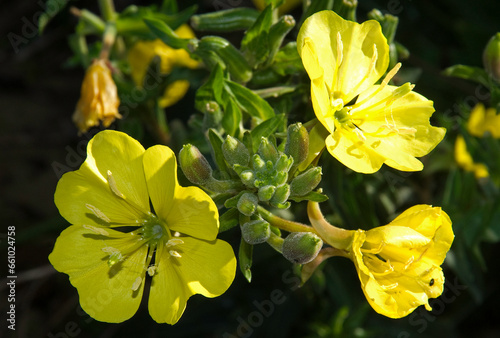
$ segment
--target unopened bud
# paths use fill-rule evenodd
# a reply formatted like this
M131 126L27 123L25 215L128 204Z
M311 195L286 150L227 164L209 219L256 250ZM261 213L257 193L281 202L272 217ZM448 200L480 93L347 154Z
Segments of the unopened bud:
M319 183L321 181L322 171L321 167L313 167L308 170L294 178L290 183L291 193L292 196L303 196L307 194L313 190Z
M313 260L318 254L323 245L323 241L316 234L309 232L295 232L289 234L285 239L283 243L283 256L292 262L300 264L305 264Z
M188 145L184 145L179 154L179 160L181 168L185 176L193 183L199 185L203 185L209 181L213 179L212 174L212 169L210 165L206 159L201 153L197 147L190 144L186 144Z
M254 214L257 208L258 204L258 197L251 193L244 193L239 199L237 204L237 208L243 215L250 216Z
M241 181L247 186L252 187L254 186L255 176L253 172L254 171L248 170L241 172L240 177Z
M237 139L229 135L228 135L222 145L222 150L224 157L228 163L232 166L236 164L243 166L247 166L250 160L250 154L248 150L244 145L244 144Z
M288 172L294 162L293 157L282 154L279 158L276 163L275 168L278 172Z
M269 223L264 220L255 220L246 223L241 226L242 236L245 241L249 244L259 244L267 241L270 236L271 232Z
M273 185L267 185L260 188L259 187L258 196L260 201L266 201L270 200L273 196L276 190L276 187Z
M295 167L297 166L305 160L307 159L309 146L309 136L306 128L300 123L296 123L289 126L287 132L287 139L285 147L285 153L293 157Z
M264 168L266 166L266 162L257 154L254 154L252 157L252 165L253 169L259 170Z
M484 50L483 55L483 62L484 68L488 74L492 77L497 81L500 81L500 32L494 35L489 41Z
M267 138L263 137L262 136L261 141L261 142L259 146L258 153L265 162L270 161L274 164L278 159L278 152L276 148Z
M274 195L271 199L270 202L274 204L281 204L285 203L290 195L290 187L287 183L277 187Z

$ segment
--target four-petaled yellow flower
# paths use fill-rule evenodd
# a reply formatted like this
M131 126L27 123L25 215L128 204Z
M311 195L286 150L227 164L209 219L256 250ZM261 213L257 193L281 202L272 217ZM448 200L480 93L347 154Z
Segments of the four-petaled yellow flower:
M209 297L217 297L227 290L235 277L236 261L232 248L229 244L216 238L219 226L217 209L210 197L197 187L180 187L177 181L175 155L168 147L157 145L146 150L135 140L124 133L113 131L104 131L99 133L89 142L86 160L79 170L65 174L59 182L55 194L55 202L62 216L73 224L61 233L49 258L56 269L69 275L70 281L78 290L82 308L95 319L107 322L121 322L131 317L138 309L146 282L146 273L152 277L149 298L149 312L153 319L160 323L175 324L184 312L188 298L196 293Z
M314 228L326 243L337 249L354 262L365 296L374 310L383 315L393 318L400 318L406 316L421 305L425 305L427 310L432 310L428 303L429 298L435 298L442 294L444 285L444 276L440 266L443 262L452 244L454 237L450 219L447 214L438 207L432 207L428 205L416 205L406 210L389 224L366 231L360 230L352 231L336 228L325 221L317 203L309 202L308 209L309 218Z
M408 83L398 87L388 84L400 67L400 63L387 74L380 84L375 84L386 72L389 62L389 47L378 22L371 19L361 24L343 19L332 11L321 11L310 16L301 27L297 40L297 47L305 68L311 80L311 94L314 111L318 119L330 133L325 142L328 151L343 164L355 171L363 173L372 173L377 171L384 163L399 170L408 171L423 170L423 164L415 158L428 154L444 137L445 129L430 126L429 119L434 110L432 101L412 91L413 86Z
M86 132L90 127L98 126L101 120L104 127L108 127L116 118L122 118L118 112L118 108L120 103L117 92L117 88L112 78L111 73L106 60L100 59L96 59L87 69L81 88L81 95L73 115L73 120L81 133Z
M467 171L473 172L477 179L489 177L489 173L488 169L485 164L481 163L475 163L470 153L468 152L467 147L465 140L462 135L458 135L455 143L455 147L454 151L455 153L455 159L458 165L462 168Z
M492 108L485 109L485 107L482 103L478 103L472 110L470 114L469 118L467 122L467 129L470 135L478 137L484 137L488 133L494 138L500 138L500 114L497 115L496 109Z
M169 74L175 66L185 67L193 69L199 66L199 62L192 59L187 51L183 49L175 49L163 43L160 39L149 41L140 41L134 44L128 53L128 59L131 69L131 74L133 79L137 86L142 87L144 84L144 80L150 63L155 56L160 57L160 72L163 74ZM167 86L163 95L159 101L159 105L164 108L171 106L179 101L186 93L189 88L189 81L185 80L177 80ZM196 37L188 25L184 24L179 27L175 32L180 38L190 39ZM153 87L155 83L147 83L147 87Z

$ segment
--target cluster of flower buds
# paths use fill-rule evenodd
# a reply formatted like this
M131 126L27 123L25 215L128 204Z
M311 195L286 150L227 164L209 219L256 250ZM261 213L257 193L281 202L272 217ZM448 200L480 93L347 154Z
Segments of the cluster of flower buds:
M283 253L284 257L295 263L303 264L315 258L323 243L318 236L310 232L291 232L286 238L282 238L279 230L270 224L261 213L266 211L262 207L272 207L280 209L288 208L291 202L316 198L321 194L313 191L321 180L321 167L311 166L300 172L299 167L308 158L309 136L307 129L300 122L288 126L286 140L278 145L273 136L261 137L257 150L234 137L227 135L224 139L220 138L220 147L214 147L214 153L220 157L214 160L218 166L217 170L213 169L209 162L194 145L188 144L184 146L179 155L179 162L185 176L193 183L215 193L219 198L218 202L228 210L223 218L232 217L231 226L240 225L243 241L249 245L253 245L267 242L274 248ZM213 176L225 179L218 179Z

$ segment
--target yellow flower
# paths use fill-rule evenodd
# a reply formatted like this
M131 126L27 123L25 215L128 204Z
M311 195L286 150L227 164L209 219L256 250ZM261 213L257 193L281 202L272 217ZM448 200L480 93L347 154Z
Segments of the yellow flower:
M489 173L487 167L482 163L474 163L473 159L467 149L466 143L462 135L458 135L455 144L455 159L458 165L462 168L467 171L473 172L477 179L489 177Z
M112 78L110 70L106 63L106 60L100 59L96 59L87 69L81 88L81 95L73 115L73 120L80 132L85 133L90 127L98 126L101 120L105 128L107 127L117 118L122 118L118 112L118 108L120 103L117 92L116 86Z
M428 205L416 205L406 210L389 224L366 231L361 230L351 231L337 228L327 223L321 214L317 203L310 202L308 206L308 212L311 223L321 237L333 247L340 250L354 262L365 296L374 310L383 315L393 318L400 318L406 316L421 305L425 305L427 310L432 310L428 303L428 298L435 298L442 294L444 283L444 276L440 266L450 248L454 238L451 222L447 214L438 207L432 207Z
M478 137L484 137L486 133L490 133L493 138L500 138L500 115L496 115L496 110L492 108L485 109L484 105L482 103L478 103L472 110L467 123L467 129L470 135Z
M55 202L62 216L72 224L61 233L49 258L56 270L68 274L70 281L78 290L82 308L95 319L106 322L121 322L130 318L138 309L143 293L146 275L152 276L149 298L149 313L156 322L173 324L177 322L185 309L188 298L196 293L215 298L225 292L234 279L236 262L232 248L229 244L216 238L219 226L217 209L210 197L197 187L182 187L178 185L176 173L177 169L175 155L168 147L157 145L146 150L134 139L123 133L115 131L104 131L99 133L89 142L86 160L79 170L65 174L58 183L55 194Z
M298 50L311 81L311 94L314 111L318 119L330 133L325 142L328 151L343 164L355 171L363 173L372 173L377 171L384 163L399 170L408 171L423 170L423 164L415 158L428 154L444 137L445 129L430 126L429 119L434 110L432 101L412 91L413 86L408 83L398 87L387 84L400 68L400 63L387 74L380 84L374 85L386 72L389 62L389 47L378 22L371 20L361 24L343 19L332 11L323 11L312 15L304 23L300 30L297 41Z
M183 49L174 49L164 43L159 39L149 41L139 41L128 51L128 59L131 69L131 74L133 79L137 86L142 87L144 79L150 63L155 56L160 57L160 69L161 73L166 74L170 73L174 66L186 67L194 69L199 65L198 61L191 59L189 53ZM160 106L164 108L172 105L178 102L186 93L189 88L189 82L186 80L177 80L170 84L165 90L164 94L159 102ZM178 28L175 32L180 38L194 38L195 36L193 32L188 25L184 24Z

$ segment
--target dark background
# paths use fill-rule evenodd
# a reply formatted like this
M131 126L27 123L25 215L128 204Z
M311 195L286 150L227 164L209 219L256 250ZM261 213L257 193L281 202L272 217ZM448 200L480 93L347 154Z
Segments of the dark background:
M43 3L31 1L5 2L1 3L0 97L0 212L2 224L1 238L2 258L6 251L5 234L8 226L16 226L16 328L15 337L164 337L328 337L332 336L393 337L500 337L500 328L498 311L500 274L497 254L500 245L484 243L481 248L485 258L485 268L481 270L484 295L475 297L467 286L450 271L445 270L448 281L454 285L446 288L449 301L444 301L429 313L417 308L416 315L393 321L374 313L364 299L352 264L339 258L327 265L316 279L297 290L290 264L266 247L255 256L253 281L249 286L239 273L228 293L211 301L195 295L188 303L187 311L176 326L156 324L148 315L146 300L134 318L122 324L98 323L80 310L76 290L69 283L66 275L54 272L47 258L58 235L68 224L59 214L53 202L53 195L60 173L78 168L84 158L87 137L78 135L71 118L79 93L84 70L65 66L71 55L66 36L73 33L76 21L65 8L49 25L41 38L35 33L36 17L43 9ZM439 72L456 63L480 66L482 50L490 37L500 29L500 5L499 1L431 0L372 1L360 1L357 21L365 21L367 12L374 8L400 16L400 24L396 38L410 50L411 56L402 66L421 69L421 75L416 83L417 91L435 102L436 114L453 111L454 104L466 97L475 97L477 86L465 81L444 77ZM219 6L252 5L246 1L201 1L199 12L213 11ZM7 280L2 279L0 336L12 336L5 324ZM94 1L70 1L71 5L99 12ZM190 109L189 102L183 101L171 111L174 116ZM281 296L273 306L268 305L273 291ZM22 39L16 47L11 42L13 33ZM120 1L116 6L118 11L132 2ZM259 315L255 314L259 306L268 306L269 312L261 310ZM234 241L231 234L223 234L222 239ZM6 268L2 267L2 278L7 275ZM196 2L187 0L182 6Z

